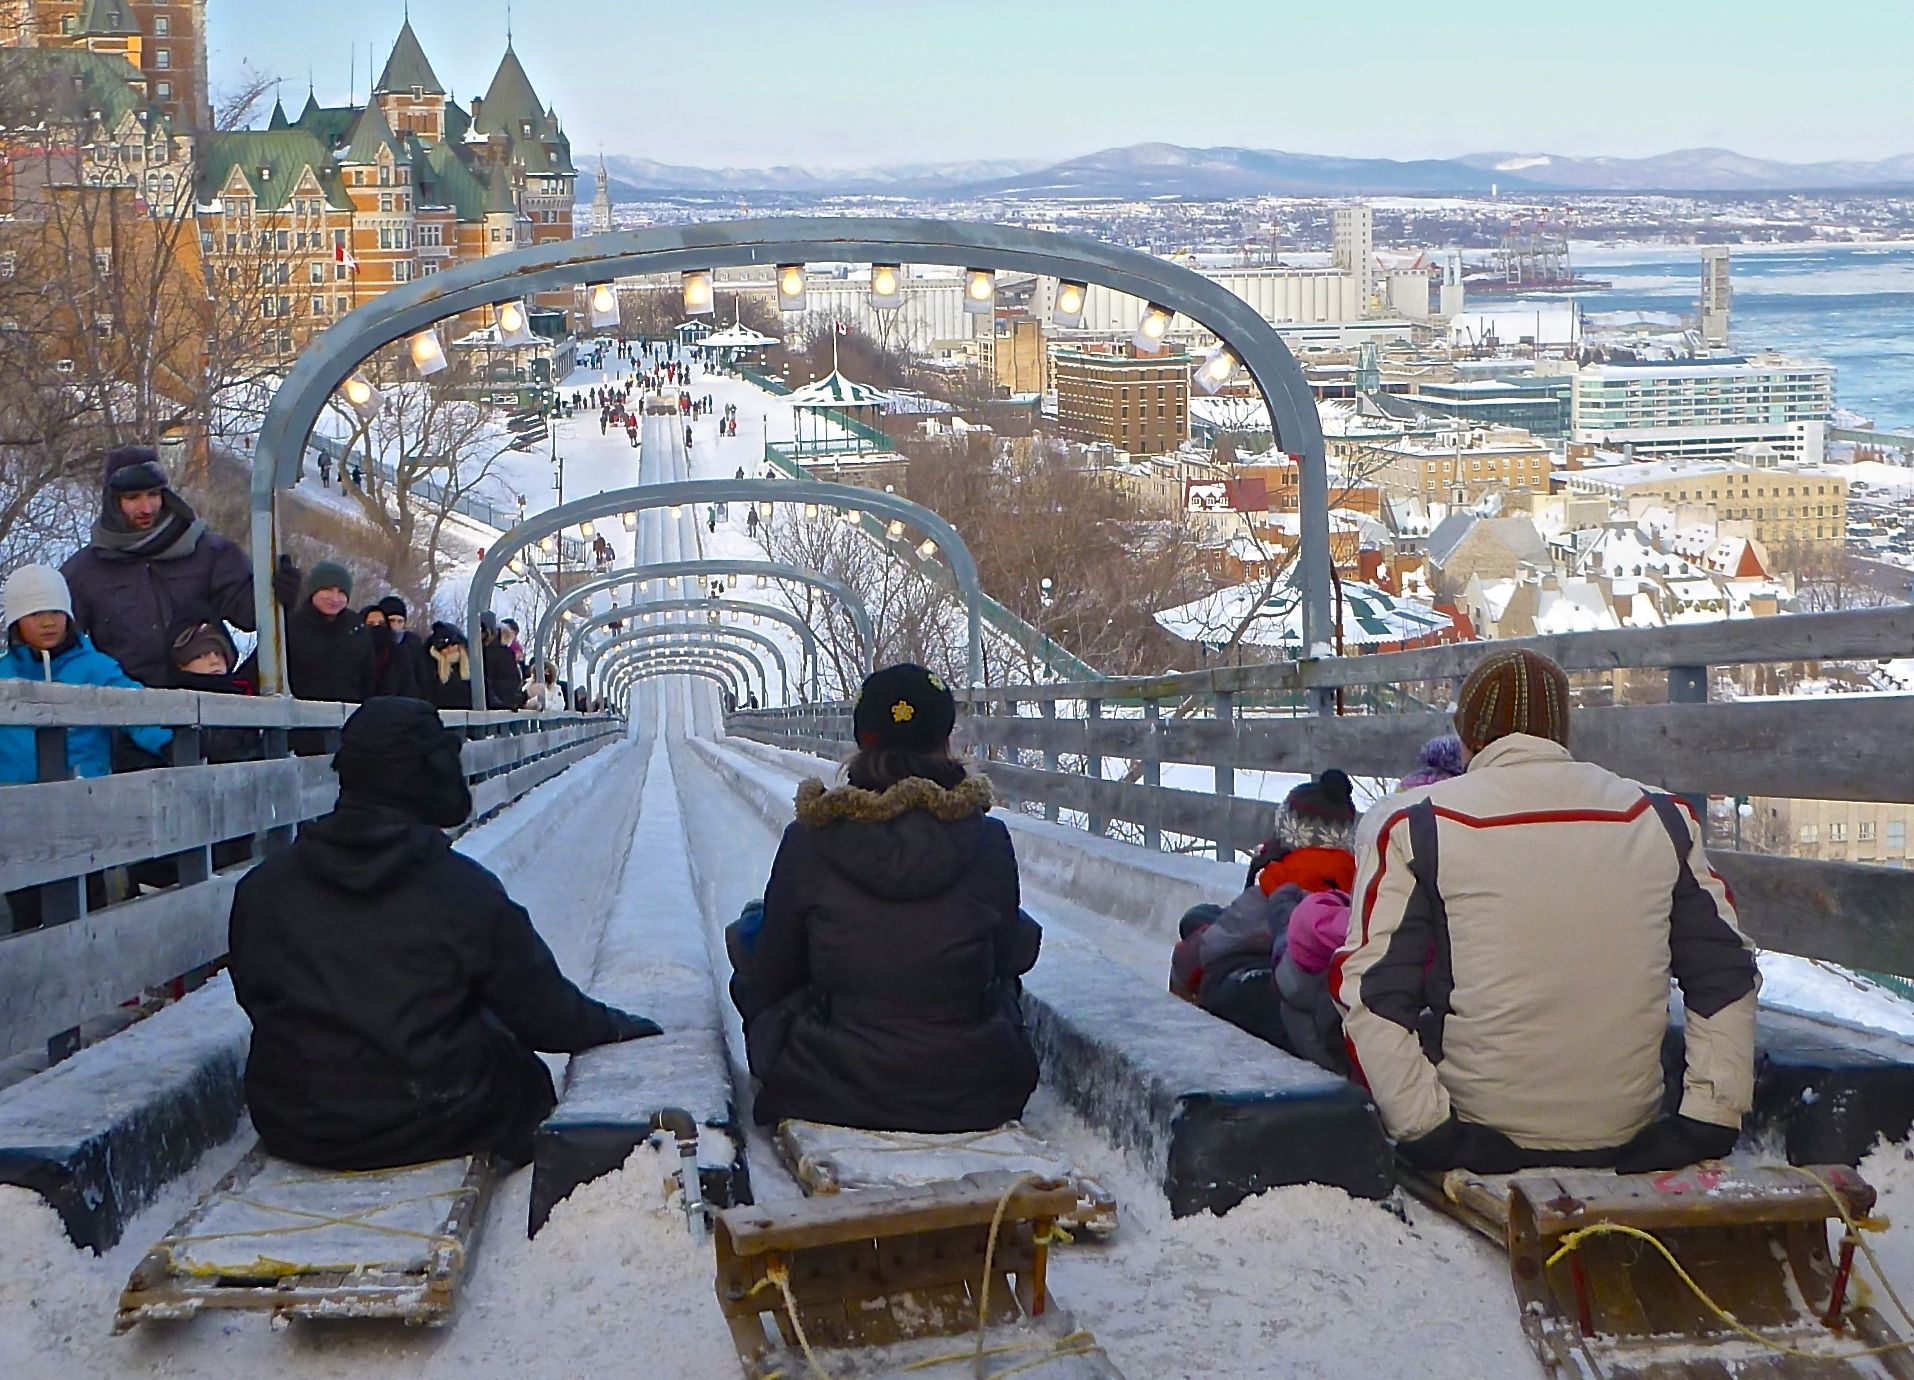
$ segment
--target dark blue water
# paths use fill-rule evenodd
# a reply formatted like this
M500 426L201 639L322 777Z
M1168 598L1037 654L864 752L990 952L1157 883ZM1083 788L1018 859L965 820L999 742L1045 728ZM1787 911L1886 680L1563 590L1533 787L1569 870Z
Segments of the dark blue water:
M1750 352L1772 348L1836 365L1836 405L1870 418L1883 430L1914 431L1914 243L1889 245L1733 247L1731 260L1735 293L1731 330L1734 348ZM1700 249L1691 247L1606 248L1576 245L1573 254L1576 269L1614 283L1613 289L1576 296L1586 312L1641 311L1688 315L1696 312L1700 278Z

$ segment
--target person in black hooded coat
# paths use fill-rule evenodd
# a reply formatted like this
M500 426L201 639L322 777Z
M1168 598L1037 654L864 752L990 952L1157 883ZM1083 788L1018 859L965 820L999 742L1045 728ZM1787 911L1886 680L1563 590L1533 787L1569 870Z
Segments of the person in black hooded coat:
M772 869L761 910L751 910L726 932L734 969L731 996L744 1018L749 1067L758 1083L754 1116L764 1124L795 1118L868 1129L940 1133L990 1129L1019 1117L1038 1079L1037 1062L1021 1020L1021 977L1037 960L1042 931L1019 908L1019 878L1011 838L1002 822L989 818L990 788L947 754L955 702L941 681L923 668L905 665L882 670L866 680L854 716L861 751L847 767L848 784L829 791L818 781L805 782Z
M230 968L236 994L254 1025L245 1083L251 1117L268 1152L299 1163L329 1169L375 1169L487 1150L514 1164L530 1160L533 1132L556 1103L551 1076L534 1051L571 1052L659 1033L657 1025L592 1000L565 978L528 916L490 872L452 849L443 829L465 821L472 805L459 762L460 743L423 701L378 697L347 720L334 762L341 793L334 811L303 827L293 847L260 863L236 887L230 918Z

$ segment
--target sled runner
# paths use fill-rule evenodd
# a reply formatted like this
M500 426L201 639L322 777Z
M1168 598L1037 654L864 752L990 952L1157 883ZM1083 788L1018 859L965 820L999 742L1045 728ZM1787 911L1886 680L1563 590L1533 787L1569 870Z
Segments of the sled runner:
M1679 1171L1634 1175L1585 1170L1534 1170L1507 1177L1452 1171L1438 1180L1404 1167L1401 1182L1414 1195L1506 1248L1523 1328L1551 1375L1628 1380L1801 1380L1868 1375L1914 1380L1914 1357L1880 1314L1862 1302L1865 1291L1856 1272L1867 1258L1859 1232L1882 1225L1868 1222L1875 1191L1848 1167L1732 1166L1712 1162Z
M907 1188L881 1188L726 1210L716 1215L717 1294L749 1380L826 1376L833 1380L887 1376L991 1375L1040 1368L1045 1377L1110 1380L1118 1375L1087 1332L1078 1331L1047 1290L1048 1255L1059 1221L1078 1207L1078 1189L1065 1181L1001 1172Z
M397 1319L412 1325L438 1326L448 1322L494 1178L492 1157L482 1155L369 1172L332 1172L305 1168L271 1158L257 1147L143 1257L122 1294L114 1331L123 1332L143 1321L187 1319L208 1308L269 1311L274 1318Z
M1067 1182L1077 1190L1078 1202L1061 1220L1072 1233L1080 1230L1102 1240L1116 1232L1118 1216L1116 1198L1091 1176L1080 1173L1069 1159L1015 1121L990 1131L954 1134L927 1134L862 1130L791 1119L779 1124L776 1139L781 1156L809 1196L892 1187L919 1187L978 1174L1005 1172Z

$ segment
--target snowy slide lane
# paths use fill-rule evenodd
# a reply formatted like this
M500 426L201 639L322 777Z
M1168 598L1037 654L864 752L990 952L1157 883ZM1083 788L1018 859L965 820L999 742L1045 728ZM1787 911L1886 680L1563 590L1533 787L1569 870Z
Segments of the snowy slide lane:
M1026 1122L1118 1193L1124 1224L1111 1244L1066 1250L1051 1265L1058 1296L1131 1377L1310 1376L1402 1372L1411 1357L1415 1374L1467 1380L1541 1373L1517 1325L1503 1258L1445 1219L1433 1216L1408 1227L1375 1205L1317 1185L1280 1189L1251 1200L1219 1219L1206 1214L1175 1220L1151 1170L1120 1153L1040 1088ZM672 754L709 925L721 925L762 890L780 828L689 748ZM1035 892L1025 898L1040 919L1051 920L1046 947L1088 943L1054 922L1046 896ZM782 769L793 794L804 769L795 753ZM758 1138L752 1141L754 1185L765 1183ZM832 764L808 758L817 773L828 777ZM1160 949L1150 975L1159 980L1164 961ZM766 765L752 754L746 763L762 772Z
M378 1325L271 1330L265 1318L208 1316L190 1324L149 1326L118 1340L109 1335L118 1292L144 1252L250 1145L248 1126L131 1220L121 1244L99 1257L73 1249L53 1211L28 1190L0 1186L0 1373L7 1380L70 1380L74 1377L283 1377L310 1380L365 1376L457 1380L496 1375L572 1380L583 1368L630 1356L625 1330L632 1318L653 1318L696 1342L697 1327L670 1321L710 1301L709 1272L684 1237L682 1216L662 1210L663 1167L594 1184L561 1206L537 1244L524 1240L530 1174L520 1172L500 1185L453 1329L429 1334ZM459 841L458 849L495 871L538 926L569 976L589 974L611 887L617 884L638 817L640 775L650 744L625 742L591 755ZM673 1374L721 1376L715 1360L736 1363L712 1308L713 1345ZM230 1003L230 987L222 982L171 1009L183 1018L208 1001Z

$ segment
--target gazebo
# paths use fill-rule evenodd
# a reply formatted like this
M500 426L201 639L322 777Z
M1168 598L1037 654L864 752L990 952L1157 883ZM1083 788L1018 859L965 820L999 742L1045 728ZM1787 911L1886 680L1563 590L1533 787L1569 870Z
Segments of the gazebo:
M728 365L739 355L747 351L761 351L779 343L776 338L742 325L740 321L734 321L733 325L697 341L694 348L712 353Z
M872 419L886 408L889 396L872 386L848 379L835 367L828 375L793 391L787 399L794 412L795 458L818 457L888 451L894 448ZM828 435L828 423L834 420L849 436ZM826 417L830 413L842 414L835 418Z

